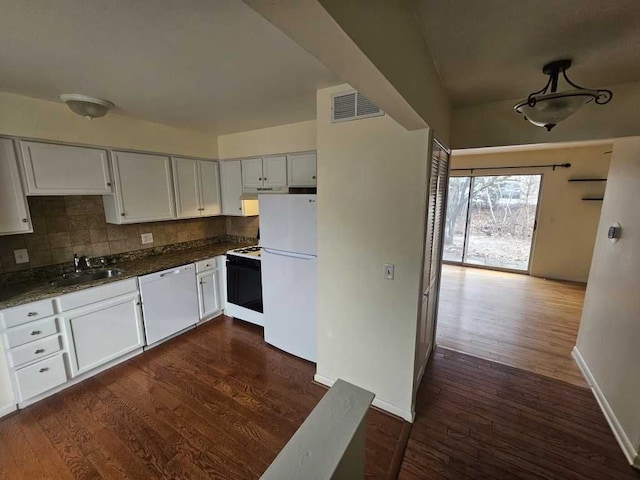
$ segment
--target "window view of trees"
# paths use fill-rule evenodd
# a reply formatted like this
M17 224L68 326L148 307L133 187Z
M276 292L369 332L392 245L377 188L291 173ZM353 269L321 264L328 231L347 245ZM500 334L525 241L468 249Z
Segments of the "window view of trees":
M541 179L541 175L512 175L505 176L452 177L449 184L447 212L444 239L444 260L520 270L527 270L535 225L536 212Z

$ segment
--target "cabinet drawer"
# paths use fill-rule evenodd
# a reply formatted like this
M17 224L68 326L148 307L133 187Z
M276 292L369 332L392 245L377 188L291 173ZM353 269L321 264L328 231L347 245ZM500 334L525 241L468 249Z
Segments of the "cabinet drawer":
M5 328L10 328L24 323L29 322L50 316L54 314L53 301L50 299L19 306L8 309L1 312L0 315L3 319Z
M196 265L196 272L199 273L208 270L219 268L222 264L217 260L221 257L219 256L197 262Z
M42 357L45 357L62 349L60 335L55 335L8 351L11 362L14 367L18 367Z
M15 372L18 389L21 400L24 401L47 391L67 381L67 376L62 354L24 368L20 369Z
M30 323L30 324L10 329L5 332L8 347L11 348L35 341L54 334L58 332L55 316L50 318Z
M136 278L131 278L122 280L68 294L59 297L59 302L61 311L66 312L111 298L131 293L138 292L138 287Z

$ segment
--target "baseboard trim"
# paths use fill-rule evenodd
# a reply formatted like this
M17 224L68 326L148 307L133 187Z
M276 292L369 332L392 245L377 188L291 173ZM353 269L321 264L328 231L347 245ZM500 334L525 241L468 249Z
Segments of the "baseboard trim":
M384 411L399 417L408 422L413 423L415 414L412 412L406 411L390 403L380 399L376 396L373 401L372 405L379 408ZM315 373L314 377L314 381L330 388L336 380Z
M575 345L572 351L572 355L575 361L589 385L614 435L625 455L630 465L640 469L640 458L632 443L625 432L608 402L604 394L601 390L578 349Z
M18 410L17 405L16 403L12 403L0 408L0 418L5 416Z

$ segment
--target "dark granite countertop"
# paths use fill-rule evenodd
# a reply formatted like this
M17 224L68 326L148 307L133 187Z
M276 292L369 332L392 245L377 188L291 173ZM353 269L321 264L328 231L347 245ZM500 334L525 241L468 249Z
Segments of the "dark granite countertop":
M177 251L164 253L110 264L108 268L117 268L123 272L120 276L87 282L77 285L59 287L51 284L56 278L51 278L38 281L33 280L11 285L4 285L0 294L0 310L36 301L54 297L105 284L160 271L195 262L223 254L229 250L255 244L255 242L247 243L237 243L225 242Z

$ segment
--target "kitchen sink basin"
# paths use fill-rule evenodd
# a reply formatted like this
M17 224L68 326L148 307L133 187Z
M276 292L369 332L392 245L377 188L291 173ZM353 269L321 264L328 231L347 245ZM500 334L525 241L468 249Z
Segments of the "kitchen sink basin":
M85 271L70 273L62 275L60 279L52 281L50 285L59 287L76 285L92 281L103 279L116 277L122 274L122 271L118 269L103 269L101 270Z

